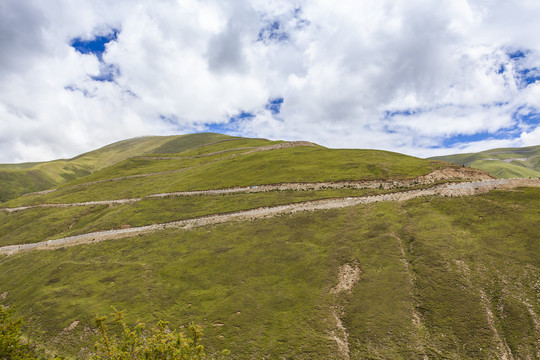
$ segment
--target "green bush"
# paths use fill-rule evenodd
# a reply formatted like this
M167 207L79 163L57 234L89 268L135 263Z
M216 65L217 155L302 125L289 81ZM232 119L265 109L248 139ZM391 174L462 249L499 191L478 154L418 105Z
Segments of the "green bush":
M200 327L195 325L189 326L187 335L177 330L170 330L166 321L160 321L154 327L147 329L146 325L138 321L132 329L126 324L123 312L115 310L112 316L112 325L117 331L111 331L107 325L107 317L99 317L95 319L99 336L99 341L95 346L95 352L91 359L96 360L155 359L193 360L198 359L214 359L220 356L227 356L229 351L225 350L216 356L207 356L201 343L202 332Z
M12 310L0 304L0 359L15 360L27 360L34 359L33 353L29 345L21 341L21 334L20 329L22 325L22 319L11 320L11 314Z
M218 354L208 355L204 354L204 348L201 343L202 331L198 325L189 325L187 336L179 330L170 330L166 321L160 321L154 327L147 329L146 325L138 321L132 329L126 324L123 312L115 310L112 315L111 330L107 323L107 317L95 317L99 339L95 346L95 351L90 359L95 360L155 359L166 360L204 360L225 358L230 354L226 349ZM36 360L37 358L31 346L21 340L21 333L22 319L11 320L12 310L0 304L0 359L7 360ZM55 360L61 359L54 356Z

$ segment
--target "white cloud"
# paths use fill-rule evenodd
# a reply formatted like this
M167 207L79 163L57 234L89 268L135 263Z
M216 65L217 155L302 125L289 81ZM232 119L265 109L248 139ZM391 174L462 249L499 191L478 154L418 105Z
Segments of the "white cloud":
M206 123L226 123L230 117L245 111L256 115L242 120L237 130L241 135L288 139L304 139L335 147L379 148L423 156L507 144L513 146L540 144L538 124L521 122L513 115L518 111L540 112L540 95L537 84L522 84L523 69L540 68L539 5L533 0L520 0L507 3L494 0L372 0L360 1L296 0L148 1L79 1L57 0L51 2L4 0L0 5L0 162L41 160L74 155L111 142L133 136L203 130ZM108 44L102 60L118 71L113 82L92 80L105 69L95 55L78 53L69 45L73 38L89 39L118 29L118 38ZM283 97L280 115L264 109L268 100ZM461 144L460 135L485 134L484 140ZM525 57L510 59L508 52L525 51ZM440 148L449 137L457 137L446 149Z
M531 146L540 144L540 127L536 127L535 129L529 132L526 132L522 133L520 139L523 146Z

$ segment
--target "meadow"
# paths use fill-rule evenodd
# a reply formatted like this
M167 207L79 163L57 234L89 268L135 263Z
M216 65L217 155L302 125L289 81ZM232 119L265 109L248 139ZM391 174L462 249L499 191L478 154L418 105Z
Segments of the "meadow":
M323 182L357 180L410 179L426 174L438 168L449 166L446 162L428 161L400 154L370 150L337 150L307 146L253 153L216 159L216 156L182 160L160 160L130 159L72 183L59 187L56 191L46 194L27 195L4 203L2 207L13 207L47 203L63 203L108 200L139 197L157 193L214 189L284 183ZM123 178L126 174L153 174L149 176Z
M111 307L127 310L127 320L131 325L138 319L151 325L166 319L172 328L184 328L192 322L203 326L207 353L229 348L232 359L495 359L506 358L540 359L540 243L537 223L540 216L540 188L522 188L511 190L497 190L481 195L449 198L426 196L407 201L373 203L338 209L283 214L273 217L203 226L186 230L171 228L126 238L50 250L40 250L0 257L0 304L13 308L16 315L23 317L25 338L36 344L41 354L85 359L91 353L96 338L94 316L111 314ZM280 141L238 138L209 133L165 138L145 138L114 144L106 151L84 154L72 161L94 162L87 175L56 185L57 191L22 196L0 204L5 207L136 198L167 192L259 186L265 184L375 180L393 181L413 178L453 165L384 151L324 148L310 143L281 149ZM64 207L39 207L12 212L0 211L0 246L36 242L102 230L141 226L270 206L317 200L381 194L405 189L325 189L312 189L144 198L134 203ZM357 269L349 290L337 291L347 269ZM36 165L28 163L5 171L27 171ZM113 162L97 170L97 164L108 159ZM416 184L413 188L432 186Z
M431 158L439 160L446 161L459 165L464 165L483 170L498 178L536 178L540 177L540 146L530 146L532 147L514 148L501 148L489 150L477 153L471 153L442 156Z
M337 210L303 213L240 223L230 223L188 230L168 230L131 238L50 251L39 251L11 256L0 260L0 290L7 293L4 303L16 305L18 313L25 317L28 335L52 350L81 356L91 350L93 315L109 313L110 306L128 310L129 321L140 319L146 323L168 318L175 327L193 322L203 325L206 334L205 343L208 349L228 348L236 358L340 358L330 334L336 326L332 313L337 308L347 331L351 358L419 358L425 353L431 358L499 358L502 353L497 339L503 339L515 358L534 358L538 343L537 315L540 311L540 245L537 240L537 229L539 189L521 189L516 191L497 191L469 198L421 198L402 203L378 203ZM361 265L362 277L350 293L333 294L330 290L338 281L339 266L356 261ZM64 330L76 321L80 322L72 331Z

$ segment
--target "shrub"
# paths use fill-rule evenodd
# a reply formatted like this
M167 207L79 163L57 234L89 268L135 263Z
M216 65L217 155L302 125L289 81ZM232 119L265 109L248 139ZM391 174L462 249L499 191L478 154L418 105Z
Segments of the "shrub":
M28 344L22 342L20 329L22 325L22 319L11 320L11 314L12 310L0 304L0 359L17 360L30 360L35 358L32 350Z
M111 323L117 332L111 331L107 325L107 317L95 317L99 338L95 346L95 352L90 359L95 360L154 359L188 360L217 358L217 356L227 356L229 351L225 350L216 356L207 356L201 343L202 334L201 327L194 325L189 326L187 335L178 330L169 330L167 321L159 321L154 327L147 329L146 325L138 321L132 329L126 324L123 312L114 310Z

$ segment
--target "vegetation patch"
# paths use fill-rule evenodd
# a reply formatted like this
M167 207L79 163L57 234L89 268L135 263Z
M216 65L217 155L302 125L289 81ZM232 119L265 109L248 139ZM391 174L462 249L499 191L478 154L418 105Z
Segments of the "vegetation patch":
M477 153L460 154L435 157L431 159L446 161L456 164L468 166L483 170L498 178L527 178L531 177L536 178L540 177L540 146L531 146L533 147L513 148L505 148L489 150Z
M131 237L49 250L0 256L0 305L25 321L11 326L37 347L38 355L61 355L68 358L113 357L107 348L93 349L105 322L95 324L95 316L109 313L111 306L128 312L116 324L133 344L156 336L166 340L168 334L189 333L189 324L200 324L207 336L190 351L202 345L210 356L229 348L234 359L423 359L537 358L540 347L540 245L538 238L540 188L521 188L459 198L419 197L408 201L371 203L337 209L276 214L265 218L198 226L189 229L153 227L154 231ZM0 175L12 171L27 174L12 181L22 184L12 194L33 188L23 179L34 170L38 184L49 170L57 191L23 196L4 203L3 207L132 199L132 203L105 203L68 207L39 207L13 212L0 211L0 245L31 243L103 230L129 228L320 199L338 199L339 205L355 197L398 191L399 180L417 179L417 189L438 178L432 171L448 167L448 163L371 150L333 150L305 143L285 143L207 133L182 136L132 139L71 159L53 163L0 166ZM267 184L350 181L382 180L394 185L395 189L302 189L184 196L145 197L152 194L239 187L252 188ZM513 166L522 166L507 150L487 154ZM527 157L526 163L536 167L537 157ZM111 337L111 344L122 344L122 337ZM457 166L437 174L457 173ZM428 173L425 184L417 178ZM146 334L140 324L148 324ZM473 155L462 158L473 162Z
M216 189L281 183L286 182L316 182L360 180L410 179L428 173L438 168L447 167L447 163L428 161L408 156L388 152L368 150L335 150L313 147L294 147L291 148L267 151L227 158L220 161L209 161L193 167L182 167L185 171L161 174L145 177L127 178L120 181L103 182L74 187L67 185L51 193L21 197L3 205L8 206L29 205L33 204L92 201L139 197L155 193L196 190ZM100 176L98 171L91 179L95 180ZM189 159L187 161L201 161L201 159ZM292 173L285 169L295 169ZM123 173L115 171L116 175Z
M192 323L201 324L206 334L204 344L210 353L227 347L235 358L340 358L330 332L335 328L334 309L343 309L339 316L347 331L351 359L370 358L466 358L485 359L501 357L496 333L515 358L534 358L539 336L533 318L539 313L540 253L535 224L539 214L540 189L524 188L513 191L496 191L480 196L457 198L421 198L402 203L387 202L341 209L298 214L238 223L230 223L188 230L168 230L126 239L50 251L39 251L11 256L0 260L0 292L9 292L3 303L17 306L17 313L25 318L28 336L55 351L85 357L92 342L93 315L106 313L111 305L130 310L125 320L132 325L137 319L155 325L158 319L169 319L173 328ZM362 275L350 291L332 292L343 265L361 263ZM80 322L68 335L59 335L75 321ZM492 328L486 308L492 312Z

